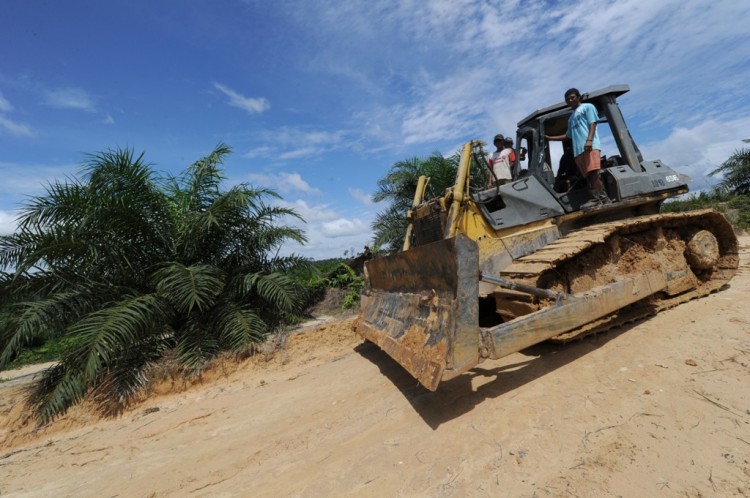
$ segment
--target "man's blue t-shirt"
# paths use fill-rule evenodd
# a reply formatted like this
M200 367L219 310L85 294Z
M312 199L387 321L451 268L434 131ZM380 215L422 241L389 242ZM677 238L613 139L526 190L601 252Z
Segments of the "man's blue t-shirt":
M594 105L587 103L581 103L569 117L568 128L566 135L572 139L574 156L576 157L583 153L585 143L588 137L589 125L598 120L598 114ZM601 148L597 129L594 135L591 148L601 150Z

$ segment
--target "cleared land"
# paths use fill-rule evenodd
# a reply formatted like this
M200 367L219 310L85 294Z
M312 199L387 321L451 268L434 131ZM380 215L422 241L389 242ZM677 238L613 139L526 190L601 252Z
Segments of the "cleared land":
M360 341L351 331L352 318L321 324L291 336L287 348L267 361L257 358L238 366L219 367L196 386L173 386L166 380L147 400L115 420L101 420L81 406L50 426L35 432L23 420L19 391L34 371L3 373L16 380L0 383L0 496L504 496L749 496L750 486L750 237L741 237L741 267L727 289L633 325L564 345L542 344L497 361L489 362L429 393L382 352Z

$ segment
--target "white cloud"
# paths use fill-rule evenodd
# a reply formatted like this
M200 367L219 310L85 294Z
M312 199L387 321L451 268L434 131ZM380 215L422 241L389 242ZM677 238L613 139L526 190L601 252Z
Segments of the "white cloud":
M327 237L334 238L350 236L367 234L371 232L370 225L359 219L354 219L340 218L332 221L321 223L321 233Z
M297 173L284 173L283 171L280 175L284 183L291 186L293 190L296 190L310 194L321 194L320 190L316 188L309 185L306 181L302 179L301 175Z
M0 211L0 235L8 235L14 233L17 228L16 220L17 214L16 212Z
M0 116L0 128L4 130L9 134L15 136L22 137L26 137L33 138L35 134L30 127L24 124L17 123L1 115Z
M323 259L333 257L342 257L345 251L349 253L356 253L362 251L365 245L371 245L372 241L371 220L359 217L347 218L327 204L310 204L301 199L291 202L280 200L275 203L285 207L292 208L304 219L305 223L293 218L284 219L285 224L301 228L305 231L308 242L304 245L293 243L288 243L281 249L281 253L286 254L296 253L314 259Z
M85 90L78 88L61 88L63 89L51 90L46 91L44 95L46 104L57 108L82 110L93 113L96 109L92 99Z
M1 92L0 95L0 111L5 112L9 112L13 110L13 107L8 100L4 98L4 97Z
M490 92L489 84L492 80L486 69L479 68L463 74L453 74L434 82L425 81L421 86L425 95L419 102L406 110L402 118L402 130L405 144L411 144L450 139L469 133L476 129L476 123L481 121L488 112L482 98Z
M514 129L516 122L536 109L562 100L562 92L573 85L585 91L625 82L638 92L637 100L628 102L628 111L661 127L690 126L707 117L748 114L746 50L750 39L745 20L750 17L750 2L719 0L708 4L703 0L666 0L662 2L587 0L574 4L533 1L521 3L517 1L454 0L379 2L352 0L341 6L340 2L288 2L286 8L302 29L311 24L321 28L318 43L327 49L310 64L343 79L374 97L352 111L361 134L374 143L365 148L369 150L487 137ZM456 22L455 12L472 21L470 30ZM582 82L581 65L592 69ZM527 36L529 26L534 26L535 37ZM342 67L357 67L356 71L341 71Z
M336 211L331 209L329 205L325 204L310 205L304 200L299 199L293 202L283 201L277 201L276 204L285 207L294 209L308 224L313 224L337 219L341 215Z
M351 197L352 197L360 203L366 206L371 206L373 203L372 195L366 194L363 190L356 188L349 188L348 191Z
M252 149L243 154L242 157L249 158L268 157L272 155L275 150L273 147L267 146L261 146Z
M280 159L296 159L300 158L313 156L324 152L324 149L313 147L304 147L297 149L293 150L282 153L279 156Z
M244 96L222 84L215 82L214 87L229 97L229 105L242 109L251 114L258 114L263 112L270 108L270 104L267 99L261 97L259 98L253 98Z
M109 125L113 125L115 124L115 120L114 119L110 114L106 114L105 118L103 119L103 123Z
M280 172L277 174L264 174L260 173L247 175L247 179L252 183L272 188L283 193L295 191L316 195L321 193L319 189L313 187L303 179L299 173Z
M28 125L18 123L5 116L0 113L0 129L11 135L19 137L28 137L30 138L35 136L35 134ZM0 92L0 112L7 113L13 111L13 106Z
M281 249L281 253L286 255L294 253L313 259L325 259L335 257L342 257L360 253L366 245L372 246L372 236L368 233L358 234L333 238L324 236L321 232L317 232L308 228L307 233L308 242L304 246L294 243L287 244Z
M326 145L338 143L342 140L344 133L341 131L326 131L316 130L312 131L296 130L295 133L290 133L290 138L305 143Z
M306 228L308 242L303 246L293 243L285 245L282 249L282 253L286 254L295 253L314 259L324 259L334 257L344 257L345 253L349 255L355 255L363 250L366 245L372 246L372 233L369 229L367 223L358 219L352 220L343 219L328 222L324 231L323 224L317 224Z
M640 145L645 157L652 159L660 159L666 164L691 177L690 190L699 190L717 182L717 180L707 176L709 172L715 169L725 161L737 150L745 146L742 140L750 137L750 117L727 121L710 120L690 128L684 127L674 128L670 134L662 140Z
M35 164L24 164L0 161L0 169L4 176L3 180L0 184L0 196L6 203L19 201L28 196L40 195L44 193L45 187L57 179L63 183L68 176L75 176L74 173L80 169L80 165L71 165L55 166Z
M279 161L288 161L302 158L309 159L316 158L329 152L343 148L350 144L345 140L350 133L342 130L327 130L300 128L286 126L281 128L256 131L252 138L261 144L247 151L243 156L250 159L259 158L267 158Z

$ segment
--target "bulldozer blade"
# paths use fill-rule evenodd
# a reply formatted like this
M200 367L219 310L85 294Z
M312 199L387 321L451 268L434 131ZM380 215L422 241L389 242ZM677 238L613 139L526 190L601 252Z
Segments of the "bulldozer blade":
M476 243L463 235L445 239L390 256L366 262L366 286L355 331L361 336L376 344L403 367L426 388L434 391L440 382L456 376L475 366L479 361L478 292L478 248Z

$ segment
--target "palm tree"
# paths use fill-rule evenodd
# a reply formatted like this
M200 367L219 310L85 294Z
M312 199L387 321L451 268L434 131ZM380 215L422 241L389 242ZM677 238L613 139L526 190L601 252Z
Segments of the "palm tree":
M458 155L447 158L436 152L427 158L421 158L415 157L394 163L386 176L378 181L378 189L372 198L375 202L390 201L389 206L377 215L372 226L375 233L375 245L383 248L388 252L394 252L400 250L407 227L406 212L411 208L419 177L424 175L430 178L427 189L426 198L436 197L454 183L458 160Z
M388 207L377 215L372 226L375 233L375 245L380 246L388 252L395 252L401 249L407 226L406 212L411 208L419 176L425 176L429 178L425 199L437 197L454 184L461 153L457 151L452 157L443 157L439 152L435 152L425 159L416 157L394 163L386 176L378 181L378 189L372 198L375 202L390 201ZM486 183L488 167L478 164L486 159L476 156L472 164L472 186L478 189Z
M40 424L49 421L89 394L105 412L118 413L147 384L149 367L169 354L189 372L197 374L221 351L247 352L299 308L304 299L302 288L288 274L308 262L299 256L278 256L278 248L287 240L306 242L302 230L278 224L288 217L301 219L295 211L267 204L266 199L279 197L274 191L242 184L222 191L223 172L220 166L231 148L220 143L210 155L197 161L177 177L159 178L133 150L117 150L91 155L83 168L83 178L49 184L45 195L34 197L22 209L16 234L0 237L0 269L10 272L0 274L0 368L4 368L26 346L43 338L66 336L72 345L59 363L47 370L31 391L29 401Z
M711 176L722 174L723 178L717 186L717 190L727 193L732 193L742 195L750 194L750 149L746 148L739 149L720 166L708 174Z

